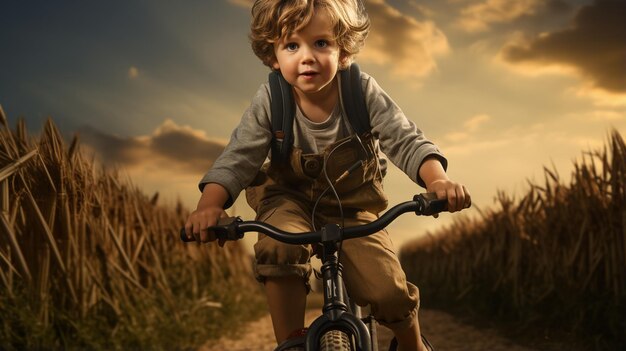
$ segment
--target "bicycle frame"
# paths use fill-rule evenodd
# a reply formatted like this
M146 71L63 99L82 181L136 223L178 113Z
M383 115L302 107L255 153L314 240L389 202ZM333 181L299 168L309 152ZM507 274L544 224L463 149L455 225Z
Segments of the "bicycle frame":
M306 335L305 350L319 350L319 337L329 330L342 330L352 337L354 346L360 351L372 351L371 335L368 328L362 320L350 312L346 302L345 289L342 278L342 265L338 261L337 246L341 238L341 228L336 224L327 224L322 230L322 263L321 271L324 301L323 312L310 326Z

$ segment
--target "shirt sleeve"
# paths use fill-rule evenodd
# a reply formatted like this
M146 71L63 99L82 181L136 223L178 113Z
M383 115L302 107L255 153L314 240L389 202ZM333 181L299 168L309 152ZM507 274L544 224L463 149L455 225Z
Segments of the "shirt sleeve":
M267 83L260 87L252 100L250 105L243 115L239 124L233 132L227 145L222 153L217 159L210 170L204 176L198 185L201 192L207 183L216 183L221 185L228 191L229 199L223 208L230 208L242 190L246 188L254 179L266 158L271 147L270 98L269 87Z
M362 72L362 81L364 89L366 102L370 116L370 121L374 137L378 138L382 152L399 168L420 186L427 187L419 175L419 168L426 158L435 157L440 161L444 169L447 169L447 160L436 146L424 136L424 134L413 122L408 119L397 105L372 77Z

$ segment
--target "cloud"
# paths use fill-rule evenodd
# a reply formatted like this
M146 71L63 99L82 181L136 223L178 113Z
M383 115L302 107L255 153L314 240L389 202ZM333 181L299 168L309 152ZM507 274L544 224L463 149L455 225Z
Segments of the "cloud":
M480 114L475 116L474 116L465 122L464 125L468 131L472 132L477 130L480 126L491 119L490 115L484 114Z
M457 22L460 27L469 32L479 32L489 30L491 24L510 22L520 17L530 15L534 15L541 7L545 6L546 1L538 0L488 0L483 2L471 4L461 10L461 17Z
M609 108L621 108L626 107L626 93L612 93L600 88L595 87L592 82L587 82L576 88L568 89L568 92L580 98L591 98L596 107Z
M128 77L131 79L136 79L139 75L139 71L137 67L133 66L131 66L128 71Z
M626 2L612 0L597 0L593 4L582 7L576 15L570 27L565 29L544 33L530 39L510 41L501 51L499 57L506 62L522 67L526 70L531 71L543 67L555 67L562 72L575 72L586 80L589 86L585 89L591 95L595 94L592 90L599 89L611 94L626 94L626 22L623 17L626 10Z
M419 16L429 18L435 17L436 12L429 7L416 0L410 0L409 5L414 8L417 12Z
M464 129L461 131L456 131L445 134L444 137L447 140L453 143L458 142L465 141L471 138L480 128L483 124L491 120L491 116L484 114L479 114L470 118L463 123Z
M568 115L568 119L582 123L586 123L590 122L595 123L599 122L618 123L626 120L626 112L621 112L610 110L595 110L587 112L575 112Z
M199 197L198 182L222 151L226 141L210 139L202 132L187 126L180 126L170 120L166 120L150 135L130 137L122 137L103 132L95 128L85 127L78 131L81 147L88 155L94 155L96 160L108 169L117 169L121 175L129 178L130 182L147 194L159 194L160 203L173 203L180 200L185 207L189 209L195 208Z
M390 66L392 71L396 75L410 78L421 78L427 75L437 68L436 58L447 54L450 50L447 38L443 32L431 21L419 21L398 11L383 0L369 0L366 4L366 8L370 17L372 27L364 48L359 58L363 61Z
M128 137L121 137L105 133L90 127L85 127L79 130L78 134L86 148L94 152L99 160L108 165L115 165L130 169L139 168L146 170L164 168L173 169L178 168L182 172L193 172L201 174L207 171L214 161L223 150L225 143L221 141L209 139L203 132L195 130L187 126L179 126L171 120L166 120L150 136Z
M468 158L462 162L469 162L484 158L489 161L493 155L507 156L512 160L526 158L539 157L551 159L559 159L564 163L577 155L582 150L601 147L608 127L623 131L626 124L626 111L607 109L591 109L584 111L568 112L550 119L543 120L533 123L503 123L505 116L494 117L484 114L479 114L463 121L463 128L446 133L438 143L445 155L454 158ZM524 164L521 160L517 168L523 168ZM575 126L567 129L563 126ZM478 159L475 155L483 155ZM525 174L522 170L518 174Z

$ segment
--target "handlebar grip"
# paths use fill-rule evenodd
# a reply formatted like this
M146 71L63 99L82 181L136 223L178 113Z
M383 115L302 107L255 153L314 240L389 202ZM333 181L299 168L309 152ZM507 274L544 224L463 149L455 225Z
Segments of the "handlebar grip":
M185 228L184 227L180 229L180 237L181 241L186 242L191 242L196 241L192 236L191 238L187 237L187 236Z
M448 210L448 202L447 198L442 199L438 199L436 193L422 193L414 197L414 201L420 202L420 209L415 214L427 216L442 212Z
M207 230L212 231L217 239L224 240L232 240L232 241L240 239L243 237L243 233L238 233L238 224L242 222L241 217L228 217L219 219L217 225L208 227ZM180 239L184 242L192 242L197 240L194 238L188 238L186 234L185 228L183 227L180 232Z

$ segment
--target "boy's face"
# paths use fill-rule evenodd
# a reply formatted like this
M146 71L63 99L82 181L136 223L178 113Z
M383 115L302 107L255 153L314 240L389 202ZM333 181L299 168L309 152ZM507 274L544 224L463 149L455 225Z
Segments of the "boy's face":
M296 93L313 94L332 87L331 83L335 76L338 69L340 56L340 49L334 39L333 27L324 8L316 12L308 25L288 37L282 39L274 44L274 49L276 60L273 65L273 69L280 70L284 78L296 89Z

